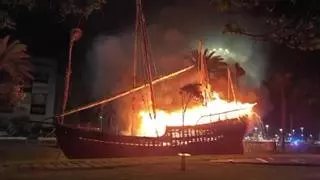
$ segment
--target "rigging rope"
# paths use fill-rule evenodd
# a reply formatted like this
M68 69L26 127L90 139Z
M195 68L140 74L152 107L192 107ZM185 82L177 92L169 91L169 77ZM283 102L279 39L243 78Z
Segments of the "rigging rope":
M230 70L231 69L227 68L228 74L228 81L229 82L230 82L230 85L233 96L235 102L237 102L237 101L234 88L233 85L233 83ZM228 87L229 85L229 83L228 83Z
M153 72L156 72L155 63L152 63L151 50L151 46L149 42L149 38L146 24L144 15L142 9L141 0L136 0L136 18L135 33L134 56L134 61L133 84L133 88L137 87L136 86L138 75L141 69L141 75L143 79L145 84L149 84L150 92L150 96L152 107L153 117L152 117L149 104L149 98L147 98L147 103L143 95L144 94L140 93L142 100L145 106L149 113L151 119L155 119L156 115L155 104L155 99L152 81L153 79ZM132 109L134 113L136 110L134 102L132 102ZM132 127L134 122L135 117L132 117ZM137 114L132 113L133 116ZM137 100L134 97L133 100Z
M133 89L125 91L114 96L103 99L99 101L93 102L89 104L81 106L78 107L64 112L53 117L49 117L45 119L47 119L58 118L70 115L87 109L92 108L99 105L103 104L108 103L115 100L120 98L126 96L150 86L150 84L146 84L142 85ZM152 82L153 85L157 84L161 82L169 79L176 76L194 69L195 66L193 65L190 66L185 68L181 70L168 75L164 76L153 81Z

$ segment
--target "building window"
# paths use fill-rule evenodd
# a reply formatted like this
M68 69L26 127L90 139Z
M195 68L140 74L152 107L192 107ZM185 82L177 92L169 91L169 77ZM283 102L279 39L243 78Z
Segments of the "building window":
M22 86L24 94L25 93L31 93L32 91L32 85L33 83L31 79L25 79L24 82L23 86Z
M46 110L46 104L47 98L47 94L32 94L31 101L31 112L29 113L34 114L39 114L44 115Z
M30 111L31 97L31 93L24 93L23 97L24 95L24 97L16 106L14 111L17 112L28 112Z
M43 83L48 84L49 80L49 73L43 72L37 72L35 73L34 74L34 82L37 83Z

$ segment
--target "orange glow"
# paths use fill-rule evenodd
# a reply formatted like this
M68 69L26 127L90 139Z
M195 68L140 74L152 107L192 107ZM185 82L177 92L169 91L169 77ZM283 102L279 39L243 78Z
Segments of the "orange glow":
M235 101L231 102L221 99L217 93L213 92L214 93L210 93L210 97L208 101L207 106L201 105L188 106L184 116L184 123L186 126L204 124L215 122L221 120L225 120L232 119L247 115L250 116L253 114L253 108L255 104L237 102ZM151 119L150 115L148 110L143 110L139 112L139 114L141 121L140 127L138 131L138 136L142 136L155 137L164 135L167 126L183 126L182 117L183 109L178 109L170 112L166 112L160 109L156 109L156 119ZM219 115L213 115L217 113Z

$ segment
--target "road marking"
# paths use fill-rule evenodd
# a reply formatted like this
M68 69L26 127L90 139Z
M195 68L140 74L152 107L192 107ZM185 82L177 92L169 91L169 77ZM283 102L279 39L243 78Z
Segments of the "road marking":
M305 160L303 159L290 159L291 162L298 163L305 163Z
M219 159L215 160L210 160L210 162L218 163L222 163L233 162L233 160L229 159Z
M295 162L296 163L301 162L297 159L290 159L291 162Z
M256 160L257 160L264 163L268 163L268 161L264 159L260 158L256 158Z

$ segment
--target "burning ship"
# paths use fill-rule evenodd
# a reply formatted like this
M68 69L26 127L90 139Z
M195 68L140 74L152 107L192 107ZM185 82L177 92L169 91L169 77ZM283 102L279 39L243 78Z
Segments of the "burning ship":
M199 43L197 63L191 66L169 75L160 78L154 79L152 67L151 56L148 49L149 47L145 22L141 6L141 0L137 0L137 14L134 67L133 82L133 89L119 94L113 97L68 111L62 113L61 115L57 116L58 120L68 115L112 101L142 90L148 89L148 100L147 107L143 109L139 109L137 115L141 122L137 135L130 135L116 134L95 129L86 129L64 124L62 121L57 121L55 133L60 147L67 158L97 158L120 157L149 156L176 155L179 153L189 153L193 155L204 154L238 154L243 152L243 146L242 141L247 128L248 122L253 110L254 104L229 101L221 99L217 93L211 91L209 83L206 62L203 57L202 41ZM156 102L154 85L161 82L191 70L197 70L197 82L185 85L181 89L182 103L182 107L174 111L169 111L161 110L156 107ZM145 85L137 86L137 75L138 59L142 65L144 79Z
M69 126L61 125L57 125L56 132L58 142L65 155L69 158L96 158L119 157L149 156L172 155L177 155L178 153L185 152L195 155L204 154L241 154L243 150L242 140L247 128L248 118L252 105L243 105L243 109L236 109L216 114L201 115L201 110L197 109L191 109L185 115L185 122L181 124L181 112L176 112L172 114L164 114L156 119L167 118L165 123L161 124L152 119L144 112L141 113L145 118L141 128L141 136L119 135L108 134L97 130L87 130ZM214 100L211 105L216 105L213 103L219 103L220 100Z

